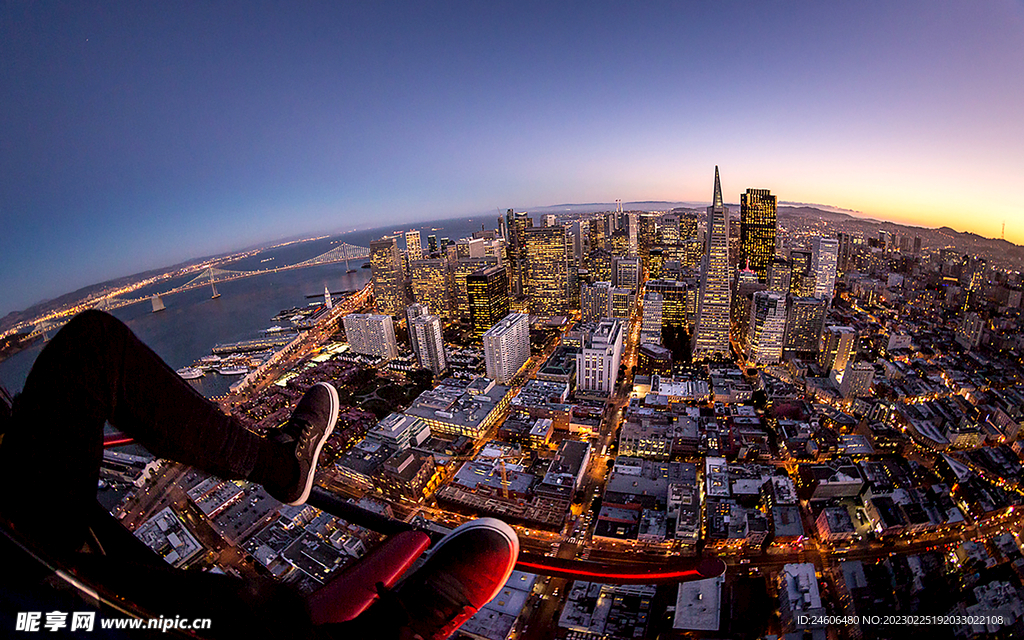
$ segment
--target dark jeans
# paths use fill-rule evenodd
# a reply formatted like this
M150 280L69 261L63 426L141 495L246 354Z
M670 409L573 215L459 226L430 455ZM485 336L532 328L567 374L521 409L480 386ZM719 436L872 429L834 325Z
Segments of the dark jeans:
M102 454L103 429L105 421L133 437L155 455L188 464L230 480L247 478L253 469L262 438L247 430L192 388L122 323L104 312L89 310L74 317L49 342L35 361L22 392L15 397L10 425L0 448L0 508L21 530L49 550L59 552L78 549L85 538L85 520L94 503Z
M46 553L117 593L130 594L130 599L154 615L212 618L211 636L306 637L311 631L308 609L299 593L269 580L240 580L231 576L174 570L158 561L155 567L92 554L75 554L85 541L90 517L94 515L105 421L133 437L155 455L185 463L228 479L251 478L259 449L265 442L197 393L120 321L100 311L86 311L76 316L61 329L37 357L21 394L15 397L10 422L0 445L0 509L16 530Z

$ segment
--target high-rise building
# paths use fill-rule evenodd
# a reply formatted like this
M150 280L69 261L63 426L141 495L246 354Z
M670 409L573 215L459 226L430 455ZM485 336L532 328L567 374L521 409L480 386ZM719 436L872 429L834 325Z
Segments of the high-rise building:
M643 308L642 325L640 337L641 344L661 344L662 340L663 304L663 300L661 294L654 291L647 291L643 299Z
M841 377L840 386L840 393L842 397L846 399L869 396L875 373L874 366L868 362L855 362L851 360L847 364Z
M429 235L427 239L428 247L428 251L432 254L438 251L438 247L437 236L433 234Z
M440 320L436 315L422 315L410 321L409 332L411 340L415 346L415 352L419 363L421 367L432 371L436 377L441 375L447 368L446 359L442 336L442 328Z
M351 350L358 354L379 356L385 360L390 360L398 357L398 349L394 332L393 321L391 315L373 314L347 314L343 320L344 329Z
M497 265L496 258L487 257L485 258L466 258L458 259L451 270L451 297L456 317L463 323L470 323L471 319L467 283L467 279L469 275L487 267Z
M979 314L974 312L970 312L963 316L958 324L955 335L956 342L968 350L976 349L981 343L982 335L985 323Z
M637 238L639 253L645 264L648 258L650 249L654 246L656 239L657 215L652 213L644 212L639 214Z
M508 384L530 357L529 315L520 313L510 313L482 335L487 376L502 385Z
M422 259L421 233L418 229L405 232L406 250L407 258L410 262L416 260Z
M814 273L812 269L812 257L810 251L800 250L795 249L790 251L790 285L789 290L793 295L807 297L814 297L815 281Z
M671 245L678 244L680 240L680 232L679 217L671 213L667 213L662 215L658 224L658 228L656 237L659 244L667 244Z
M430 315L430 311L426 305L419 303L415 303L406 307L406 325L409 329L409 336L410 344L414 353L418 353L417 335L411 330L414 320L420 317Z
M401 314L405 309L406 305L405 282L402 259L394 236L386 236L378 240L370 241L370 260L372 273L373 289L376 307L379 312L393 316Z
M584 335L581 349L577 356L577 390L585 392L597 392L604 395L610 395L614 393L620 363L623 341L623 323L617 319L606 319L601 321L593 331Z
M783 258L778 257L771 260L768 271L768 290L775 291L781 293L789 293L790 289L791 268L789 262Z
M782 358L786 319L786 296L777 292L759 291L754 293L750 317L747 345L747 360L756 364L775 364Z
M728 209L724 206L718 168L716 165L713 204L707 208L708 226L706 248L702 265L696 327L693 338L692 354L695 361L718 354L728 357L730 353L729 339L730 319L729 253Z
M612 258L612 284L616 287L627 289L635 291L639 288L642 271L641 270L640 259L637 257L620 257L616 256Z
M775 256L775 247L777 223L776 210L777 198L766 189L748 189L740 197L740 238L741 264L754 271L761 282L767 282L770 263Z
M602 318L611 316L611 282L596 282L594 284L581 284L581 318L583 322L598 321Z
M786 333L783 352L787 356L791 354L797 357L814 359L817 355L819 350L827 308L827 303L817 298L792 296L790 300L786 323Z
M811 267L814 277L814 297L830 301L834 297L838 255L838 241L832 238L816 237L812 239L812 263Z
M413 297L415 301L426 306L433 314L444 320L451 320L451 307L449 297L448 275L444 259L431 258L410 261L411 283Z
M513 295L518 296L524 295L525 280L527 279L526 266L526 253L525 230L533 227L532 220L526 212L516 212L512 209L508 209L505 218L508 231L509 259L511 269L510 274L513 285Z
M850 326L829 326L824 331L822 348L818 360L820 366L829 373L833 371L839 372L844 371L856 348L856 331Z
M646 292L656 292L662 296L662 326L689 330L690 322L693 316L690 312L691 300L696 297L693 286L685 281L663 279L647 281Z
M542 227L551 227L556 226L556 216L553 214L543 214L541 217Z
M470 322L470 334L474 341L480 340L485 332L508 314L510 310L508 269L507 265L492 265L469 274L465 278Z
M569 259L569 252L564 228L552 227L528 228L525 233L527 256L526 266L528 275L526 289L530 312L542 316L564 315L568 308L570 281L568 269Z
M626 214L629 251L629 256L638 256L638 217L637 212L631 211Z

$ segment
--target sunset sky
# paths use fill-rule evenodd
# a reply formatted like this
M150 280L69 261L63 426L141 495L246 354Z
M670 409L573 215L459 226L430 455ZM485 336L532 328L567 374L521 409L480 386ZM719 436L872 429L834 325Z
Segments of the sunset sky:
M746 188L768 188L782 200L826 204L908 224L951 227L997 238L1005 220L1007 240L1024 243L1024 1L977 2L505 3L34 2L11 0L0 5L0 315L98 281L275 238L563 203L649 200L708 201L716 163L730 203Z

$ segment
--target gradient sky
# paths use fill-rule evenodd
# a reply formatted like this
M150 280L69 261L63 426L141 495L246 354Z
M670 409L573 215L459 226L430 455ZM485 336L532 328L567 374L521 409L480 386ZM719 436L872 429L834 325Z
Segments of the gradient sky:
M458 3L85 2L7 0L0 10L0 315L101 280L285 236L571 202L710 199L714 164L719 164L728 202L746 188L769 188L782 200L829 204L900 222L962 229L997 238L1005 219L1007 239L1024 245L1024 1L894 2Z

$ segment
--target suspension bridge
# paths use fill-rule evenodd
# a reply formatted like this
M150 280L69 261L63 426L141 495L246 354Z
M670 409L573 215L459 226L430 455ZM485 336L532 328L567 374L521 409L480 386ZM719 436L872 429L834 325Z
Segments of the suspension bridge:
M183 284L157 294L132 298L120 297L131 293L123 291L116 296L103 297L90 304L86 303L69 312L64 317L53 317L38 323L33 327L30 337L42 334L45 338L68 321L75 313L86 308L108 311L149 300L153 300L154 310L163 308L163 298L181 292L206 286L210 287L214 298L219 297L216 285L220 283L254 276L313 266L344 262L348 265L350 260L364 259L370 256L369 248L343 243L313 258L294 264L255 270L233 270L210 266L205 267L192 278Z

